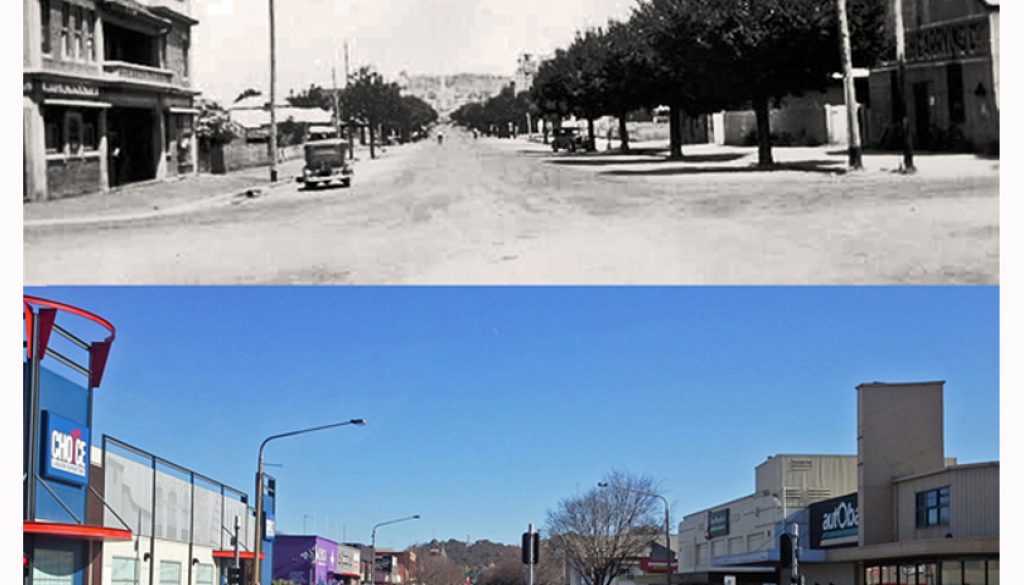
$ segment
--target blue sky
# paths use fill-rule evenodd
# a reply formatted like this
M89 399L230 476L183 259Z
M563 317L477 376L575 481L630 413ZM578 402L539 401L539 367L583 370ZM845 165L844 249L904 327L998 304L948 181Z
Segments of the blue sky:
M418 513L423 519L380 529L378 544L398 548L433 538L488 539L513 543L529 522L540 525L560 499L588 489L613 468L652 476L672 503L674 522L689 512L752 492L755 466L776 453L855 453L855 385L871 381L946 380L946 453L965 462L999 459L998 289L987 287L607 288L115 287L26 289L28 293L81 306L112 320L118 331L104 383L95 396L95 436L106 433L249 492L260 441L269 434L362 416L370 423L283 440L268 447L267 461L284 464L268 470L278 477L278 528L284 532L314 531L334 539L365 540L376 522Z

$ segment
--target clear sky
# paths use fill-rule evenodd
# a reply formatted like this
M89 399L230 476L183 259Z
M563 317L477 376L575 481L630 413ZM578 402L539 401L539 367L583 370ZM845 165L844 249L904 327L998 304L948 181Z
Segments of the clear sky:
M482 73L513 75L517 56L522 52L545 53L568 44L576 30L605 23L610 18L627 18L636 0L276 0L276 31L278 62L278 91L283 95L316 83L327 87L331 82L331 65L336 59L339 84L343 67L343 42L349 40L351 68L366 64L372 65L393 80L400 71L427 74ZM194 62L199 86L207 95L230 101L248 86L266 91L269 86L269 13L267 0L192 0L194 16L201 22L194 30Z
M418 513L423 519L380 529L379 545L400 548L435 538L486 539L514 543L530 521L540 526L559 499L587 490L612 468L652 476L672 503L674 523L684 514L753 492L754 467L775 453L856 453L856 384L945 379L946 453L965 462L999 459L998 289L985 287L614 288L82 287L29 289L29 293L82 306L111 320L118 329L105 380L95 397L95 437L107 433L231 485L250 491L259 443L268 434L363 416L370 424L286 439L268 447L267 461L284 465L267 469L278 477L278 530L295 533L306 529L335 539L368 540L374 523Z

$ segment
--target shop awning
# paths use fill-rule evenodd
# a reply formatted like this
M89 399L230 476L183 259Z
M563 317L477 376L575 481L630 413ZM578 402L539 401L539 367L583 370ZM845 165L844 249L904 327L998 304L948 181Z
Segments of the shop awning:
M200 110L196 108L184 107L171 107L167 110L173 114L199 114Z
M84 540L131 540L132 532L128 530L99 526L29 521L25 521L23 530L25 534L36 534Z
M214 550L211 555L215 558L234 558L234 550ZM254 558L254 553L251 551L239 551L239 559L246 559L250 560ZM265 558L265 553L260 552L260 558L261 560Z
M47 105L74 107L100 108L102 109L111 108L112 104L106 102L102 102L83 100L64 99L54 98L44 98L44 104Z

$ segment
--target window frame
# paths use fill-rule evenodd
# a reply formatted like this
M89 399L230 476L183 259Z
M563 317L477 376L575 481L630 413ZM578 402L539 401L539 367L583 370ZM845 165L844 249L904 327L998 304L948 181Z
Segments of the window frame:
M950 522L950 485L939 487L915 493L916 528L929 528L939 526L948 526Z
M61 3L61 21L60 25L61 53L63 59L68 60L72 59L72 42L70 26L71 24L71 5L66 1Z
M41 50L44 55L51 55L53 50L52 45L52 23L51 14L52 6L50 0L39 0L40 13L41 41Z
M134 585L138 585L139 581L139 563L137 558L120 556L112 556L112 563L120 561L129 561L133 570L132 580L118 579L113 578L115 573L112 565L111 572L111 585L125 585L129 584Z
M166 560L161 560L158 568L157 585L182 585L182 564L180 561ZM167 566L169 567L173 566L177 568L177 579L175 583L164 579L164 567Z

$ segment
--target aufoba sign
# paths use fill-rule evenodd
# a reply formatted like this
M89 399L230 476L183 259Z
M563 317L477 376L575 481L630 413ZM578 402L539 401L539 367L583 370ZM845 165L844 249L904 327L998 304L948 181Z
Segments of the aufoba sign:
M90 431L88 427L55 414L49 411L44 411L43 462L43 475L50 478L79 485L86 485L88 480Z
M810 508L811 538L811 548L824 548L840 546L852 546L858 544L859 524L859 512L857 494L853 493L848 495L812 504Z

